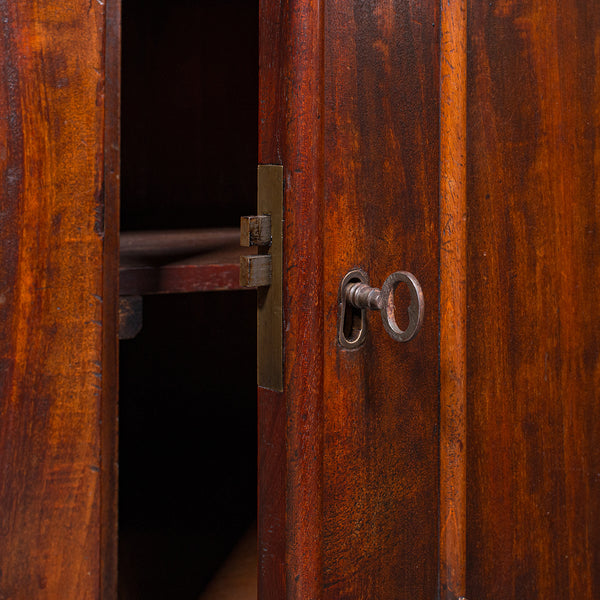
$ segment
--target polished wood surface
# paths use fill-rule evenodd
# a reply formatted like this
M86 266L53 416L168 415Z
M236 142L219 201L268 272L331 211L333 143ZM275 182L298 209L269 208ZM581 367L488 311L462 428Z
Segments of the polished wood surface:
M104 266L115 272L117 258L114 243L114 215L115 189L114 176L109 184L112 191L105 197L105 120L104 46L106 3L71 0L63 3L29 0L25 2L0 2L0 115L0 180L2 184L2 226L0 230L0 473L0 596L14 599L99 598L102 564L110 568L114 537L101 531L112 513L101 506L103 500L112 502L114 490L101 488L114 482L114 453L101 447L113 440L114 431L103 437L103 417L110 414L108 427L115 425L109 396L114 390L114 368L103 369L103 363L116 352L116 330L114 277L111 291L105 289ZM106 161L106 167L118 168L114 152ZM110 577L101 584L109 598Z
M466 104L467 98L467 0L441 2L440 77L440 273L440 548L440 596L445 600L456 600L465 594L466 542L466 457L467 449L466 428L467 360L466 353L467 293L466 280L467 258L467 196L466 192L467 142Z
M362 598L397 599L593 600L600 585L600 424L599 237L598 193L600 113L600 13L592 0L471 2L322 0L260 0L260 51L259 162L285 165L285 393L258 389L258 587L260 600ZM237 289L239 249L232 229L190 252L188 234L134 234L145 244L125 244L118 264L120 2L0 1L0 181L3 187L0 249L0 598L115 598L117 570L117 280L123 295ZM236 86L252 85L253 75L236 57L249 30L241 16L232 30L238 39L218 61L204 59L195 38L181 35L178 18L165 19L161 7L142 14L140 2L129 6L128 115L127 223L133 227L234 225L231 215L254 200L254 161L242 152L238 172L225 159L243 117L256 111L250 94L236 109ZM337 344L338 284L347 271L361 266L377 287L393 270L411 270L423 285L427 307L424 328L411 343L399 344L387 338L377 314L370 314L367 344L353 351ZM230 9L222 4L181 1L169 14L192 16L208 30L201 37L208 57L223 34L214 27ZM224 133L214 115L226 96L239 122ZM173 74L169 95L153 94L164 83L156 73ZM164 317L160 303L178 298L154 297L154 325ZM185 144L171 151L181 125L190 124ZM222 95L206 95L208 79L223 82ZM165 220L164 197L179 198ZM185 54L195 59L175 70L171 67ZM165 24L161 47L152 29ZM144 537L128 555L137 562ZM207 314L202 303L184 314Z
M262 600L278 600L288 597L286 590L286 559L287 443L287 417L286 394L258 387L257 401L258 413L258 507L257 528L258 546L257 585L258 597ZM282 164L281 139L284 132L282 117L285 112L282 91L283 65L284 61L282 38L285 23L282 19L282 2L261 0L259 6L259 164Z
M439 3L430 0L386 3L328 2L325 9L325 111L323 118L325 152L324 260L324 381L323 524L324 598L375 598L384 599L433 598L437 593L439 476L438 465L439 401L438 261L439 83ZM378 313L369 314L367 342L357 350L343 349L337 341L338 287L345 274L357 266L366 270L373 285L380 286L391 272L407 269L419 279L425 295L425 321L416 338L407 343L397 343L385 333ZM399 293L396 302L407 302ZM399 319L406 309L399 307Z
M258 533L258 576L257 589L260 600L282 598L285 589L286 573L285 561L286 553L286 537L285 533L286 515L286 416L285 397L283 393L258 387Z
M267 584L266 569L259 570L267 598L324 598L357 597L397 598L434 597L438 574L438 337L437 316L438 272L438 56L439 14L435 2L368 6L361 2L261 3L261 131L260 162L284 164L286 185L285 326L285 419L263 416L260 421L276 427L259 434L260 444L276 443L283 465L285 524L273 520L285 547L278 546L287 576ZM348 269L364 266L378 285L393 271L407 268L418 276L430 301L423 330L414 342L400 346L387 337L376 314L370 318L369 342L359 351L344 351L337 344L338 284ZM267 518L259 518L259 543L275 536ZM259 452L265 473L277 472L268 454ZM283 410L261 392L261 405L270 411ZM260 565L273 560L272 555L262 555ZM281 515L281 503L270 510Z
M273 423L275 429L266 437L259 432L259 456L264 456L260 444L274 442L273 460L285 460L284 466L266 465L261 471L266 474L284 468L285 489L273 491L284 501L285 521L273 520L271 532L268 515L259 516L259 549L265 537L283 540L284 555L267 559L285 565L285 577L267 575L264 554L259 553L259 589L264 590L265 598L320 598L322 593L322 536L321 532L323 360L322 334L323 330L322 292L323 288L322 237L322 169L323 57L322 2L306 0L260 0L259 123L259 164L284 164L284 269L283 292L284 332L284 394L279 398L285 407L285 420L267 412L282 410L271 398L267 403L259 388L259 401L262 411L261 422ZM280 514L281 505L270 507L276 519ZM259 478L259 488L266 483Z
M596 2L585 0L553 0L542 4L529 0L509 0L495 3L469 2L468 125L468 439L468 527L467 598L581 600L597 598L600 585L600 403L600 346L598 277L600 273L599 198L600 89L599 84L600 13Z

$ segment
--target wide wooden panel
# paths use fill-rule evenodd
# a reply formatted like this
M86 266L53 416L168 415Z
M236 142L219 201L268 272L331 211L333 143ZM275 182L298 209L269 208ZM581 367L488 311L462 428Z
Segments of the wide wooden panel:
M0 180L2 187L2 225L0 229L0 517L0 596L8 598L97 598L100 593L101 430L103 393L113 389L102 369L103 341L114 346L105 356L114 356L116 332L103 330L103 316L109 315L112 292L105 296L103 288L103 265L105 217L114 225L114 210L104 211L104 43L105 9L103 2L0 1ZM118 158L109 158L112 197ZM104 537L106 563L114 541L109 534ZM114 410L105 409L105 417L114 416ZM109 469L114 455L108 452Z
M600 40L600 12L594 0L553 0L546 2L506 0L493 3L469 2L469 168L468 365L468 532L467 598L586 600L597 597L600 580L600 405L597 398L600 385L600 301L597 282L600 274L599 199L600 90L598 72Z
M438 60L439 18L437 2L330 2L325 2L324 116L325 204L322 216L324 231L324 330L323 581L325 598L431 599L436 596L438 573L438 335L438 267L439 69ZM338 286L350 268L364 268L378 288L392 271L409 270L421 281L426 299L426 317L420 334L410 343L396 343L385 332L378 312L368 316L369 329L366 344L357 350L343 349L337 341Z
M262 506L275 518L270 530L268 516L259 514L259 587L268 598L434 598L438 579L438 252L439 80L438 51L439 24L437 3L292 2L263 2L261 8L260 162L285 165L285 276L284 281L285 395L278 398L261 389L261 486L273 483L267 474L280 472L271 461L284 460L284 496ZM411 270L422 282L428 302L424 329L412 343L401 345L387 338L378 315L371 314L368 344L356 351L342 350L337 341L338 285L347 271L360 266L367 270L377 286L394 270ZM267 576L265 567L285 563L285 579ZM281 402L285 402L286 419L281 418Z

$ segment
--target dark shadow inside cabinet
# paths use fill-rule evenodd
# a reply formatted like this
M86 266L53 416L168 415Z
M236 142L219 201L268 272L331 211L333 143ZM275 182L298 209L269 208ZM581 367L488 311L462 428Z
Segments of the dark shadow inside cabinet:
M258 61L258 3L246 0L122 0L121 145L121 294L143 297L143 329L133 338L120 342L119 445L119 599L194 599L203 597L207 586L234 550L255 565L256 467L256 292L239 289L232 283L231 264L238 250L232 240L241 215L254 213L256 204ZM132 232L143 232L145 250L136 256L135 277L124 284L123 240Z

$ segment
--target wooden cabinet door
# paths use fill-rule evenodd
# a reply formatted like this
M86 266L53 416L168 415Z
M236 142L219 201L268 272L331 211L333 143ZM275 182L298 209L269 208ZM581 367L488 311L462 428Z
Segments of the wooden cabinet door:
M600 91L598 69L600 42L600 12L597 1L585 0L538 2L520 0L490 3L468 3L468 164L467 374L468 406L467 457L467 597L471 600L483 598L515 598L589 599L598 597L600 570L600 485L599 327L600 217L599 175Z
M259 389L259 598L373 598L395 600L402 598L435 598L438 586L439 492L439 257L439 3L429 0L416 2L261 2L259 162L284 165L284 392ZM369 314L367 342L358 349L343 349L337 341L339 284L348 270L363 268L378 287L392 271L410 270L421 282L427 304L424 325L414 341L401 344L389 338L377 313Z
M117 347L116 314L118 159L118 98L109 93L118 75L118 2L26 0L0 2L0 520L0 597L15 599L89 599L110 596L116 574L116 357ZM105 46L106 29L112 42Z
M597 75L600 13L592 0L473 2L469 1L261 1L260 161L284 166L284 392L259 388L259 598L516 599L592 599L600 572L599 551L599 347L598 137L600 94ZM376 313L369 314L366 344L350 351L337 342L338 290L342 277L353 268L363 268L378 287L392 270L410 270L424 289L427 316L416 339L402 345L388 338Z
M283 390L259 389L259 599L549 599L592 600L599 586L600 360L598 279L600 272L598 173L600 12L594 0L497 0L493 2L417 0L260 0L260 163L284 165ZM111 598L116 574L116 315L118 158L118 69L119 2L0 1L0 180L2 187L0 214L0 598ZM407 344L389 338L376 312L369 313L366 343L352 350L338 344L339 285L346 272L361 267L378 288L392 271L409 270L422 283L426 315L419 334Z

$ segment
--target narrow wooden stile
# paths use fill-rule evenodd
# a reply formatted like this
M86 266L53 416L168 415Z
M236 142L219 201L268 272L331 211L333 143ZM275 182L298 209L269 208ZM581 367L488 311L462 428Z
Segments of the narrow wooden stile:
M466 308L467 213L466 192L467 36L467 0L448 0L442 3L441 21L440 116L440 575L441 597L445 600L455 600L465 595L466 569Z
M322 494L323 366L323 271L322 206L323 192L322 121L315 116L323 114L323 2L290 1L288 5L288 41L286 57L286 90L288 123L285 132L284 168L286 184L284 206L284 271L287 275L284 285L284 314L287 307L292 307L284 317L284 384L287 412L287 447L286 532L286 589L288 598L318 598L322 596L321 498Z
M118 553L118 357L118 306L120 179L120 110L121 88L121 2L117 0L108 0L105 6L105 78L104 123L104 243L103 247L102 360L103 370L101 412L102 416L101 439L101 454L100 569L101 573L100 596L103 600L117 599Z
M322 535L321 531L323 383L323 243L322 234L323 162L322 150L323 76L323 2L308 0L260 0L260 19L259 164L282 164L284 168L284 255L283 259L284 367L284 393L258 387L259 452L258 476L259 486L258 532L259 544L258 590L260 599L301 598L321 598Z

